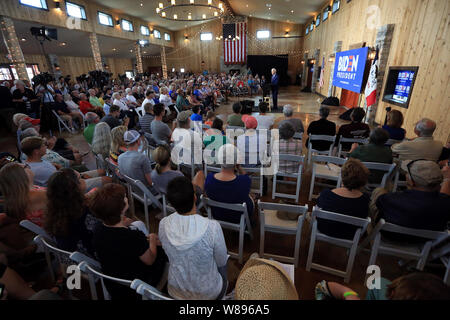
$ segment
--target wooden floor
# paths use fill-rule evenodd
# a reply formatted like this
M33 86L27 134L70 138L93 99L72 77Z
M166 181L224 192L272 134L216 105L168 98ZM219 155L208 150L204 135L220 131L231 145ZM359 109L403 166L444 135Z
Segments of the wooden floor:
M300 263L295 272L295 284L301 299L313 299L316 282L323 280L343 282L342 278L318 271L307 272L305 268L309 245L310 225L305 221L302 234L300 254ZM313 121L319 119L319 109L318 96L310 93L300 93L299 87L291 87L280 90L279 101L279 107L290 103L295 109L295 116L303 121L305 128ZM347 258L346 250L334 247L330 244L318 243L315 250L314 261L334 268L345 269ZM367 290L365 286L366 270L369 258L369 252L363 252L356 257L351 279L349 286L358 292L363 298ZM295 236L283 236L267 233L265 251L281 255L293 255ZM398 259L384 256L379 256L377 263L381 268L381 276L392 280L406 271L398 265ZM310 211L316 202L307 202L311 175L308 167L302 177L300 205L309 205ZM255 229L253 242L246 235L244 250L244 263L252 253L259 251L259 224ZM233 288L242 266L234 259L230 259L228 266L229 288ZM73 136L64 135L68 140L83 152L88 151L89 147L81 134ZM8 150L15 153L15 138L10 135L2 135L0 139L1 151ZM228 249L237 252L238 244L238 232L224 231ZM336 122L338 126L346 123L337 117L346 110L337 106L331 110L329 120ZM217 109L217 113L227 115L231 113L231 105L238 98L231 98L228 104L224 104ZM151 232L157 232L159 222L154 216L159 212L151 212ZM89 168L95 167L94 156L87 156L84 161ZM137 215L141 217L144 209L137 203L136 210ZM260 201L273 202L278 202L278 200L272 200L270 196L265 196ZM284 117L280 113L275 115L277 124ZM271 195L271 178L269 184L268 195ZM441 269L436 270L430 270L440 275ZM320 188L315 191L320 193Z

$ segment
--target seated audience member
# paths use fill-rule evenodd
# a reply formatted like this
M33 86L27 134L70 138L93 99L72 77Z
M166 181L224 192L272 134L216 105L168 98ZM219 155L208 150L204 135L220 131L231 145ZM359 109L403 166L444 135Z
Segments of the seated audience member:
M299 300L298 294L294 284L290 276L280 264L274 260L262 259L256 254L253 254L244 266L239 275L236 283L235 292L235 299L238 300Z
M350 116L352 122L349 124L341 126L338 131L335 145L338 146L340 137L348 138L353 139L363 139L368 138L370 133L370 129L368 125L362 122L366 114L363 108L354 108ZM343 143L342 146L343 150L349 150L351 147L351 143Z
M433 300L450 300L450 288L440 278L435 275L421 272L422 273L413 273L402 276L392 281L382 278L379 280L381 285L379 289L369 289L366 295L366 300L416 300L420 301ZM324 280L316 285L316 300L361 300L358 293L345 286L335 282L328 282Z
M159 226L159 234L160 240L169 260L168 292L173 297L177 299L208 300L220 299L225 293L227 286L227 250L221 226L217 221L203 217L197 213L195 192L192 184L186 177L177 177L169 182L167 193L169 203L175 208L176 212L162 219Z
M159 101L164 105L166 111L166 115L169 116L170 116L172 112L171 111L169 107L170 106L171 106L174 104L171 97L169 95L169 91L167 87L162 87L160 91L161 93L159 97Z
M224 124L223 122L219 117L215 118L210 129L206 130L204 133L204 138L203 142L206 148L207 146L211 144L213 145L209 148L210 150L212 146L214 149L218 149L221 146L228 143L228 139L224 134L223 128Z
M58 248L71 252L76 251L80 251L85 254L95 257L95 255L92 244L92 232L97 221L94 217L90 215L85 203L86 182L81 178L79 173L71 169L63 169L53 174L48 181L47 195L48 201L47 206L48 210L45 219L45 230L55 238Z
M93 135L94 135L95 127L100 120L99 116L96 113L92 112L88 112L85 117L88 124L88 125L84 130L83 134L87 142L92 145Z
M153 184L157 191L163 194L167 194L167 187L171 180L175 178L185 176L179 171L171 169L171 152L168 146L163 145L156 148L153 152L152 157L156 163L155 170L153 170L151 175ZM205 179L203 171L199 170L192 180L195 190L196 194L199 200L203 191L204 183Z
M233 114L229 116L228 115L227 124L229 126L245 127L245 125L243 121L242 120L242 116L240 113L242 109L242 104L241 106L240 102L235 102L232 107L233 111Z
M47 199L45 190L33 187L34 175L27 163L23 164L14 162L5 165L0 171L0 191L5 200L3 205L4 211L9 217L18 221L26 219L42 227L44 217L47 207Z
M279 154L288 155L292 155L301 156L302 150L302 141L297 139L293 139L295 132L294 128L290 122L285 122L284 124L280 125L279 130L280 141L279 142ZM294 173L298 172L298 168L300 163L293 161L280 160L279 167L279 171L286 173Z
M172 153L174 155L173 161L177 164L192 164L193 156L195 161L202 159L203 149L203 143L201 135L197 130L191 130L191 111L184 111L177 115L177 128L173 131L172 135L172 139L174 142L174 147Z
M396 154L398 154L401 161L408 160L413 160L424 159L432 161L438 161L442 151L443 146L442 142L433 140L433 134L436 128L436 123L430 119L424 118L416 124L414 131L417 136L414 140L404 142L392 145L391 149Z
M376 222L383 217L386 222L409 228L439 231L447 230L450 219L450 194L443 193L446 185L441 186L443 179L443 174L440 169L439 165L434 162L425 160L415 160L403 163L402 168L407 174L406 176L407 180L408 190L400 192L389 193L385 190L380 188L375 190L372 195L371 207L372 221ZM419 238L411 236L396 235L386 232L382 235L392 240L410 242L423 242Z
M140 279L153 286L157 286L162 277L167 260L167 257L162 249L157 234L149 234L141 221L134 222L125 215L128 209L128 201L126 197L126 189L120 184L107 184L95 192L90 201L90 209L103 223L98 224L94 230L93 239L93 246L102 267L102 271L109 276L129 280ZM105 283L112 300L136 300L140 299L135 292L128 287L106 280Z
M99 122L95 127L92 143L92 149L93 153L101 155L104 160L109 157L111 145L111 136L110 129L107 123L103 122Z
M266 113L268 108L268 104L262 101L259 105L259 111L260 111L259 115L255 116L256 119L258 124L257 129L265 129L269 130L273 127L274 123L274 116L272 115L266 115Z
M79 113L79 109L80 111L78 104L76 104L73 100L71 95L69 94L65 94L64 97L64 102L66 103L67 107L70 111L75 113L75 112Z
M145 98L142 104L143 105L145 109L145 106L148 102L152 108L155 104L154 97L155 99L155 92L152 90L147 90L145 94Z
M159 103L154 105L153 110L155 118L151 123L150 127L154 140L159 144L169 144L172 134L171 130L167 124L163 122L163 118L165 114L164 104Z
M243 117L246 129L245 134L238 136L237 141L237 147L240 153L245 156L243 164L244 167L254 167L258 166L263 163L265 158L264 154L266 153L267 149L267 132L258 132L256 129L258 124L256 118L252 116L248 116Z
M145 133L151 134L151 123L154 119L155 118L153 114L153 105L155 104L148 103L144 105L144 110L145 114L139 119L139 125L142 131Z
M189 108L189 102L186 98L184 93L182 89L178 89L177 92L176 103L176 107L179 112L180 112L188 108Z
M89 103L95 108L102 108L103 106L103 105L100 100L97 96L96 91L95 89L90 89L88 90L89 96Z
M212 127L213 123L214 119L215 121L216 116L214 112L212 111L208 111L206 115L206 121L203 123L205 124L211 127Z
M329 107L321 106L319 110L320 118L322 119L315 121L311 122L307 130L307 135L319 135L336 136L336 124L333 122L327 120L328 115L330 110ZM312 149L320 151L325 151L329 149L332 143L328 141L312 141ZM308 147L309 138L306 143Z
M193 106L192 109L191 121L197 121L202 122L203 119L200 113L200 111L201 111L199 106Z
M196 105L202 106L202 104L199 100L198 101L196 96L193 92L192 88L188 88L186 92L188 103L193 106Z
M89 102L87 97L86 94L82 93L79 94L80 99L79 103L79 107L82 113L86 115L89 112L93 112L99 115L99 117L103 117L104 115L104 113L101 107L95 107Z
M80 113L76 111L70 111L64 100L63 96L60 94L56 94L55 98L54 109L62 119L68 122L70 129L71 129L73 133L75 130L73 126L73 120L77 120L80 125L83 123L83 119Z
M24 139L21 143L21 147L22 151L27 157L27 163L34 174L34 184L43 187L47 187L47 182L50 177L53 173L57 171L56 167L51 163L41 159L46 153L47 149L44 138L33 136Z
M130 120L127 116L122 120L119 119L121 114L120 109L117 105L114 105L110 107L110 109L109 114L104 117L99 121L107 123L110 128L113 129L118 126L123 125L128 126Z
M281 127L284 123L288 122L289 123L294 127L295 133L300 133L304 132L304 127L302 122L301 119L293 118L293 110L292 106L288 104L283 107L283 113L285 117L285 120L283 120L279 123L279 127Z
M385 144L389 138L388 132L381 128L375 128L370 134L369 140L369 144L360 146L356 143L352 145L352 149L350 151L349 157L353 158L358 159L363 162L367 162L384 163L390 164L393 162L393 158L391 149L385 145ZM369 178L369 183L380 183L384 175L384 171L374 170L371 174Z
M125 175L133 179L141 181L145 185L150 189L152 185L151 172L152 170L150 161L148 157L144 154L138 151L141 144L141 136L138 131L133 130L125 132L124 137L125 144L127 145L127 151L121 154L118 158L118 164L120 172Z
M113 163L117 165L118 157L122 154L127 151L126 145L124 140L124 136L125 132L129 129L125 126L118 126L111 130L111 146L110 153L109 157Z
M331 190L327 189L322 191L317 201L317 206L324 210L354 217L365 218L369 215L369 203L371 199L360 190L368 183L369 171L358 159L349 159L342 167L341 172L343 187ZM353 239L357 228L352 226L342 224L338 222L325 220L318 218L318 228L321 232L333 237L349 239Z
M205 181L205 191L208 197L213 200L226 203L241 204L245 202L247 205L247 209L251 221L253 217L254 203L250 196L251 184L251 179L238 163L238 150L231 144L226 144L219 149L217 157L221 166L221 172L217 173L209 173ZM228 211L221 208L212 208L213 217L219 220L228 221L234 223L239 223L241 217L237 213L233 214L233 211ZM234 161L226 161L232 159Z
M107 115L110 113L110 109L112 105L111 97L108 95L106 95L103 97L104 101L103 110L106 116Z
M404 119L403 115L400 111L396 110L391 110L387 115L387 124L382 127L384 129L389 133L389 139L397 140L401 141L405 139L406 132L405 129L401 128L403 124Z
M134 96L131 88L128 88L125 90L126 94L126 98L128 107L134 108L138 107L138 104L136 98Z

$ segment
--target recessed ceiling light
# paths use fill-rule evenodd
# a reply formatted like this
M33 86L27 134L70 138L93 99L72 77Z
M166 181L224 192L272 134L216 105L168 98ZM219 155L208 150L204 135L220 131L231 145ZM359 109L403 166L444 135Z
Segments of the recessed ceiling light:
M66 44L67 43L63 42L59 45L64 46L66 46Z
M114 51L116 51L116 48L111 49Z
M26 38L21 38L21 41L24 41L22 42L26 41Z
M143 3L140 3L140 6L143 7Z
M294 10L291 10L291 13L294 13Z

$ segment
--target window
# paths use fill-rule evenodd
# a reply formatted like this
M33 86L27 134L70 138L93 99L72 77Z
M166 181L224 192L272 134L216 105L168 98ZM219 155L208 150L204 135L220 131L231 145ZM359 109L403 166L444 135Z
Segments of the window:
M140 30L142 35L150 36L148 35L150 35L150 31L148 27L146 26L141 26Z
M9 68L7 68L1 67L0 70L0 80L13 80L10 72Z
M154 37L157 39L161 39L161 35L160 31L159 31L155 29L153 32Z
M184 73L185 71L184 67L183 69L182 67L180 70L181 73Z
M201 41L211 41L213 37L212 33L201 33L200 38Z
M165 32L164 37L166 41L171 41L171 35L167 33L166 34Z
M315 27L316 26L317 28L320 24L321 20L321 14L319 14L316 19Z
M23 5L30 6L36 8L47 10L49 10L48 9L47 5L46 0L19 0L19 3Z
M340 0L334 0L332 8L332 12L333 14L339 10L340 6Z
M314 22L315 21L311 22L310 27L310 31L311 33L314 29Z
M268 30L261 30L257 31L257 38L260 39L265 39L270 37L270 31Z
M329 6L325 8L323 12L323 21L326 21L327 20L329 15L329 11L330 7Z
M121 24L122 30L132 32L134 31L133 26L133 25L130 21L123 19L122 18Z
M149 45L149 40L139 40L139 44L141 47L145 47Z
M125 71L125 74L128 79L133 79L134 77L134 72L132 71Z
M111 15L102 12L98 12L98 18L99 24L107 26L113 26L113 20Z
M87 20L85 10L83 6L74 3L68 2L66 0L66 7L67 15L73 17L85 20Z
M309 33L309 27L307 27L305 33L307 36Z

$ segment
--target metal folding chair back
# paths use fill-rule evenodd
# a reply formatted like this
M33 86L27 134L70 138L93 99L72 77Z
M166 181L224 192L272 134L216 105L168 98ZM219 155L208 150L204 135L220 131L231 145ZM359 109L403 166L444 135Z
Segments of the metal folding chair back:
M260 224L260 246L259 255L264 258L272 258L279 261L292 263L298 268L299 260L299 254L302 228L305 215L308 210L308 206L302 206L281 204L269 203L258 201ZM286 235L296 235L295 240L294 257L289 257L273 254L265 253L264 249L265 243L265 232L269 232ZM288 220L280 219L276 214L280 212L286 212L298 217L296 219Z
M344 282L348 283L350 280L356 254L357 254L361 237L366 231L372 219L368 218L364 219L332 212L322 210L316 206L313 210L311 216L311 235L310 244L307 261L306 270L309 271L313 268L325 272L342 277L344 278ZM349 249L348 259L346 269L345 271L340 270L315 263L313 263L313 258L316 241L322 241L337 246ZM319 231L317 218L325 220L337 222L357 227L357 229L352 240L345 239L329 236Z
M272 199L279 198L283 198L292 199L298 202L299 200L300 191L302 174L305 157L296 155L280 154L279 157L279 162L283 161L296 162L298 165L297 172L291 173L285 172L278 170L278 172L273 175ZM277 184L281 184L296 185L296 190L295 195L285 193L277 192ZM278 180L279 177L287 178L291 179L295 179L295 181L283 180Z
M367 144L370 141L367 139L356 139L350 138L340 137L339 142L337 157L342 157L340 156L348 157L349 151L342 151L343 143L357 143L361 145Z
M336 140L336 136L320 135L309 135L308 146L308 165L311 162L313 154L322 155L332 156L333 150ZM312 143L314 141L326 141L331 142L331 144L328 150L321 151L314 149L313 150Z
M237 254L233 252L228 252L233 258L237 258L242 265L243 258L244 234L248 234L252 240L253 238L253 233L247 209L247 206L245 202L241 204L234 204L218 202L210 199L203 195L202 195L201 199L208 213L209 219L214 219L212 212L212 207L225 209L231 211L236 211L240 213L240 223L233 223L226 221L216 219L224 229L234 230L239 232L239 251ZM233 212L233 214L239 214L234 212Z
M312 172L310 188L309 197L309 201L311 201L313 197L313 193L315 184L322 186L330 187L334 187L334 185L325 184L321 183L316 183L314 179L319 178L333 181L337 181L335 187L339 187L341 184L341 168L347 160L342 158L326 156L316 155L312 155Z
M164 301L174 300L174 299L162 293L157 289L141 280L137 279L136 279L131 283L130 288L134 290L140 295L141 295L143 300L166 300Z

